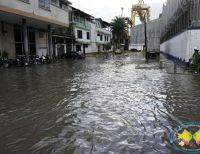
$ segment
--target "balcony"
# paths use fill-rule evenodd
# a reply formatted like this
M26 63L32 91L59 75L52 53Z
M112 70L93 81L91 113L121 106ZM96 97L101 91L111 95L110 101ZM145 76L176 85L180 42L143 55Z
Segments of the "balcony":
M78 22L73 22L74 26L78 28L89 30L91 29L91 25L89 24L82 23Z
M109 35L112 35L112 32L105 29L99 28L97 28L97 32Z
M52 26L59 27L69 27L69 11L67 11L61 8L51 5L50 4L50 9L48 10L40 8L39 5L38 1L34 0L28 0L30 1L22 0L1 0L0 3L0 11L4 12L5 13L9 13L11 17L11 21L13 17L14 19L13 21L17 20L21 20L23 18L28 19L26 20L30 22L30 25L33 21L35 25L40 25L43 23L47 24L46 25L50 23ZM6 21L10 19L8 19L4 20ZM18 24L18 21L16 21L17 23L15 24ZM21 15L21 19L20 17Z

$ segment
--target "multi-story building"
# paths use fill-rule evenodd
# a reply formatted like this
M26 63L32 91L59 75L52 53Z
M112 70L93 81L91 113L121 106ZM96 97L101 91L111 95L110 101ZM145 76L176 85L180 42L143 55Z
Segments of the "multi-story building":
M1 29L0 34L0 51L6 51L10 58L14 58L18 55L29 55L36 54L40 56L42 55L57 56L63 53L59 52L66 52L67 48L67 43L70 43L69 38L65 34L65 33L69 27L69 12L71 11L70 2L66 0L0 0L0 25Z
M100 19L96 19L92 16L78 9L74 8L72 8L72 19L71 19L73 31L74 31L75 42L73 45L73 49L78 52L81 51L85 54L90 53L102 51L107 49L106 47L111 41L111 39L112 33L111 33L109 28L110 24Z
M96 37L97 35L96 41L97 49L98 53L100 51L109 50L109 46L107 46L111 41L111 40L112 35L110 27L111 25L110 23L106 22L101 19L95 19L96 31Z

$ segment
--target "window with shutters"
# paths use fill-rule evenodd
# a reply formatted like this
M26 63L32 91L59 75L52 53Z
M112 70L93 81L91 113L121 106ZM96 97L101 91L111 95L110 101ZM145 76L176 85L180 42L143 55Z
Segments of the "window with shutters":
M51 10L50 9L51 0L39 0L39 7L47 10Z

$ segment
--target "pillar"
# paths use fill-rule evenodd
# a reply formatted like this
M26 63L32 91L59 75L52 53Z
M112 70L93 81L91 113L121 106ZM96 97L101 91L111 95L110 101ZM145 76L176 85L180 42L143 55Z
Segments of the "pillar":
M52 58L52 36L51 29L51 25L48 25L48 54L49 58Z
M27 30L26 19L22 19L22 24L23 32L24 46L24 53L28 59L29 54L28 43L28 31Z

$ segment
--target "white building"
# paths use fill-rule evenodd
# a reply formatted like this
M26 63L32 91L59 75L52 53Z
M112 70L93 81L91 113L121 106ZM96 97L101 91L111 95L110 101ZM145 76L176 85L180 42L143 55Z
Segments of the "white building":
M42 55L57 56L58 54L57 45L52 43L52 38L56 39L57 38L61 39L62 44L64 44L62 52L66 52L67 40L66 36L59 36L57 35L53 36L52 31L57 30L55 29L60 29L64 30L69 28L69 11L71 11L71 7L68 7L71 3L66 0L0 0L0 25L1 29L0 34L0 52L5 51L8 53L9 57L14 59L18 55L27 55L25 56L36 54L41 56Z
M198 0L177 0L179 1L171 0L167 0L163 7L163 10L161 18L161 51L166 54L185 62L189 62L194 52L194 48L197 47L199 50L200 48L200 1Z
M108 48L106 45L110 43L111 43L112 33L110 27L111 25L110 24L106 22L101 19L95 19L96 30L94 34L95 37L96 35L96 44L97 50L98 52L103 51L111 50L109 49L109 45Z
M109 28L110 24L100 19L96 19L92 16L78 9L74 8L72 8L72 21L73 29L75 37L75 42L73 46L74 50L78 52L81 51L85 54L91 53L95 53L101 51L108 50L106 47L106 45L110 43L111 41L112 34Z

